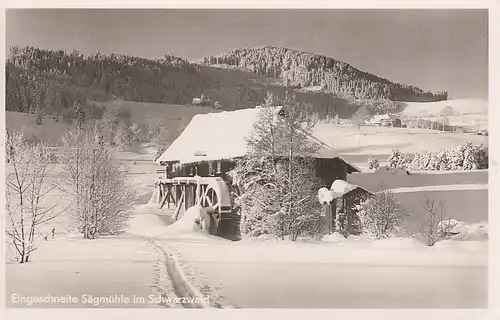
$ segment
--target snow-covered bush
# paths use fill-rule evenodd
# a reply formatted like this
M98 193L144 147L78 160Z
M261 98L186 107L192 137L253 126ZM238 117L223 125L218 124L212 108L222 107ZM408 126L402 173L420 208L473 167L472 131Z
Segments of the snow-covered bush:
M409 167L410 170L419 171L429 170L431 166L432 154L427 151L423 151L423 152L419 154L415 154Z
M454 170L460 170L463 168L465 149L466 151L466 144L460 144L453 146L451 151L450 154L450 161L451 169Z
M447 149L442 149L436 156L436 162L437 160L436 170L445 171L451 170L451 162L450 155Z
M403 161L403 156L399 149L393 149L391 154L389 156L387 162L387 166L390 168L399 168Z
M476 162L478 169L487 169L488 167L488 148L481 144L474 147L475 162Z
M413 155L408 153L404 154L395 148L388 159L388 167L406 169L414 171L433 171L438 170L442 171L455 170L467 170L488 169L488 148L482 145L473 146L471 142L466 142L453 146L450 153L446 148L437 153L432 153L425 151Z
M427 165L427 170L431 171L435 171L438 170L439 166L439 161L436 153L431 153L431 155L429 161Z
M414 155L412 160L410 164L408 165L408 169L413 171L417 171L434 170L434 169L437 165L437 160L436 156L426 151L421 152L423 153L418 153Z
M337 113L333 119L333 123L336 124L341 124L341 120L338 114Z
M473 148L472 143L468 143L464 146L463 157L463 161L462 170L472 170L477 169L477 164L475 161L474 146Z
M373 169L377 170L378 168L379 170L380 166L378 159L375 159L370 157L368 160L368 166L370 170Z
M393 149L392 153L389 156L387 162L387 166L390 168L397 168L408 169L410 165L413 161L414 156L408 153L404 154L398 149Z
M464 143L453 146L450 156L451 170L467 170L484 169L488 168L488 150L485 146L481 145L473 146L471 142L464 142Z
M364 233L377 239L387 238L392 236L399 231L401 224L407 215L405 210L390 191L384 190L376 193L373 198L361 203L359 207L358 215Z

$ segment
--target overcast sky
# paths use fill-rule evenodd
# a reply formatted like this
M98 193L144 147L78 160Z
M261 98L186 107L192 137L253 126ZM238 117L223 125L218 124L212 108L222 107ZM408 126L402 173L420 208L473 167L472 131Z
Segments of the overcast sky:
M488 85L488 14L485 10L221 10L50 10L6 10L6 47L14 45L29 45L42 48L71 50L76 49L83 53L104 52L124 53L144 57L159 57L168 53L191 60L224 52L233 48L266 45L283 46L321 54L352 64L356 68L402 83L415 85L427 90L447 90L453 98L487 98Z

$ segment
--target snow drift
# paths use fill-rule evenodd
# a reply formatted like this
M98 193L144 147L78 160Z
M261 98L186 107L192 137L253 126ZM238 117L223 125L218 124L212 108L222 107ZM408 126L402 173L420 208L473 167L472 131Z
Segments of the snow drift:
M227 241L231 242L233 241L210 235L209 236L208 232L195 222L195 220L200 219L202 224L209 221L209 215L206 208L196 205L189 208L181 217L181 218L162 230L165 231L157 237L161 238L169 238L173 237L177 239L198 239L218 241Z
M487 222L471 223L464 222L453 219L448 220L444 221L440 224L439 228L447 229L449 233L453 234L450 238L451 240L466 241L475 241L488 240L488 226Z

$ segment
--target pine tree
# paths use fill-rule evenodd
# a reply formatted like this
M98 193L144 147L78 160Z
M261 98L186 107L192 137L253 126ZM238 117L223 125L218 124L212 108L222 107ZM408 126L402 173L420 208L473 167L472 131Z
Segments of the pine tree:
M76 117L77 124L77 128L82 129L84 124L86 120L86 117L84 109L82 103L79 101L75 101L73 105L73 111Z
M310 141L307 137L311 132L314 122L293 95L287 94L282 101L283 107L278 115L278 109L271 107L275 102L272 95L268 95L266 101L267 107L262 108L257 121L254 126L251 136L248 140L249 155L234 169L235 175L241 186L244 220L244 225L247 230L265 230L282 240L288 234L294 242L300 234L305 232L321 218L321 210L316 199L316 191L319 186L319 182L314 176L311 156L316 152L318 146Z
M450 160L451 170L461 170L463 169L464 157L465 147L462 143L457 145L453 146L450 154Z
M43 120L44 116L42 111L39 108L36 113L36 121L35 121L37 126L41 125L43 124Z
M464 147L463 154L463 165L462 169L465 170L474 170L478 169L477 163L475 160L474 149L471 143L467 143Z
M437 155L437 162L438 162L437 166L437 170L444 171L452 170L451 169L452 167L451 162L450 155L447 149L442 149Z

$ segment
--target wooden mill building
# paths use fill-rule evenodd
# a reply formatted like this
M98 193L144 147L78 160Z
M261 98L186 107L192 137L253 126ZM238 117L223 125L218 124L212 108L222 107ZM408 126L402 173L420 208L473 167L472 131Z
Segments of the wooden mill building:
M214 234L233 239L238 237L234 235L239 233L239 226L235 222L239 213L234 212L231 191L231 179L227 173L235 167L237 159L245 157L248 153L247 141L260 114L262 108L256 108L195 115L182 133L156 161L157 165L164 166L163 175L156 183L160 189L159 203L163 206L172 204L176 209L177 213L181 210L185 210L197 202L195 194L196 184L194 177L202 177L204 182L198 197L203 197L200 203L216 207ZM324 186L330 187L335 180L347 180L347 175L356 172L360 172L359 168L341 158L333 148L313 136L307 136L311 141L320 145L317 151L313 156L315 163L315 170L314 174L324 182ZM276 117L280 117L283 111L283 107L271 107Z

